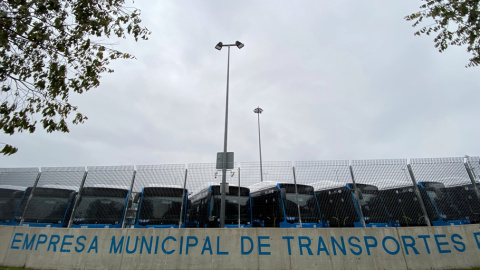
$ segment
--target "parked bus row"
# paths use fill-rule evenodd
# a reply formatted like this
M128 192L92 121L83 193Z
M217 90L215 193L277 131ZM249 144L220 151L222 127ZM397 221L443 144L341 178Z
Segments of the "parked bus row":
M297 227L310 228L333 227L382 227L425 226L429 223L434 226L456 225L480 223L480 205L476 188L472 185L447 186L438 182L419 182L417 187L411 186L386 188L380 189L373 185L331 182L324 182L309 185L286 183L263 182L247 187L230 186L226 188L225 213L225 227ZM137 193L131 192L128 187L110 187L104 186L84 187L79 195L77 188L62 186L26 187L0 185L0 225L17 225L37 227L121 228L125 227L142 228L193 228L220 227L221 185L212 184L194 194L189 194L188 190L174 186L147 186Z

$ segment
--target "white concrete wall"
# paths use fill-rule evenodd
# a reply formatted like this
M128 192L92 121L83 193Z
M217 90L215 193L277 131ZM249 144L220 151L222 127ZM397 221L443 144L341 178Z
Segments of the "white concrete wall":
M480 266L480 224L466 226L398 228L290 229L257 228L245 229L71 229L18 227L0 226L0 265L44 269L294 269L451 269L455 268L466 269Z

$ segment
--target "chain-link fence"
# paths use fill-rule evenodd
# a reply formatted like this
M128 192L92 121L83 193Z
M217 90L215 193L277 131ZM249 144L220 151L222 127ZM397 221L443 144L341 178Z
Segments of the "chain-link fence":
M222 194L225 188L225 227L354 227L421 226L435 226L480 223L480 204L479 195L480 157L468 157L410 159L271 162L263 162L261 169L258 162L236 163L233 170L227 170L224 179L221 170L216 169L216 164L195 164L38 168L0 168L0 225L50 227L118 228L125 227L145 228L180 227L218 227L220 223ZM225 187L221 184L223 180L227 183Z

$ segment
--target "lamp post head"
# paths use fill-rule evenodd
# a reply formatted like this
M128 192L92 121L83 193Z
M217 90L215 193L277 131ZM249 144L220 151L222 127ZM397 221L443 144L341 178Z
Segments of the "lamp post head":
M258 107L254 109L254 113L261 114L263 111L264 110L259 107Z
M239 41L236 41L235 45L240 49L244 47L244 44Z
M220 50L222 49L223 45L222 41L221 43L220 41L215 47L215 49Z

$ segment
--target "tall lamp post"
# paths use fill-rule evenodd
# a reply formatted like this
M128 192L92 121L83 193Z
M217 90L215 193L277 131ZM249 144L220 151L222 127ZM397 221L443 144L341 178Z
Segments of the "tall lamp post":
M220 220L220 228L224 228L225 223L226 193L226 180L227 158L227 142L228 120L228 112L229 90L229 73L230 51L230 47L235 46L240 49L244 47L244 44L236 40L235 44L224 44L220 41L215 47L215 49L220 50L224 47L228 47L227 75L226 98L225 121L224 144L224 148L222 160L222 173L221 196Z
M254 109L254 113L257 113L258 117L258 126L259 142L259 146L260 162L260 166L261 182L263 182L263 173L262 160L261 147L260 130L260 123L259 116L263 111L264 110L259 107L258 107Z

